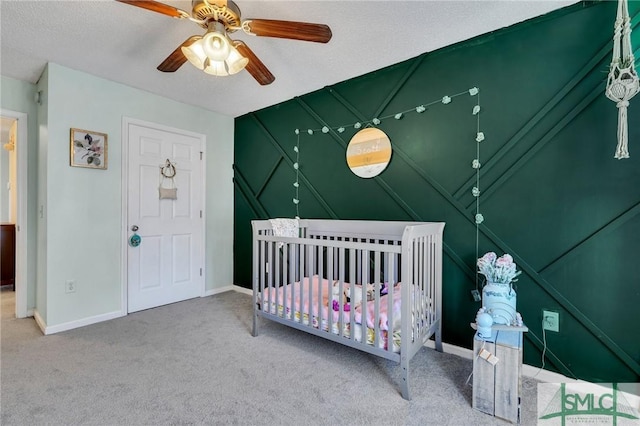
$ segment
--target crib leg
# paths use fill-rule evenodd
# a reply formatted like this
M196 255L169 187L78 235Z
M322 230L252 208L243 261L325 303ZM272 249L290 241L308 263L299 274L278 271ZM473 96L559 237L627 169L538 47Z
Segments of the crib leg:
M443 352L442 337L442 325L441 321L439 321L438 326L435 332L435 349L439 352Z
M253 317L253 321L252 336L255 337L258 335L258 314L255 308L254 310Z
M402 397L407 401L411 400L409 389L409 363L405 356L401 354L401 368L402 372L401 383L401 389Z

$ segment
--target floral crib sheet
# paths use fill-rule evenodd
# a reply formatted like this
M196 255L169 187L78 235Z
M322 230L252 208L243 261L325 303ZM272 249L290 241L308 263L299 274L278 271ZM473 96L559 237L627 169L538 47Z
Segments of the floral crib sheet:
M281 317L292 319L291 307L294 307L293 320L309 326L311 313L311 326L327 331L331 323L331 333L340 334L341 328L343 337L351 338L351 317L350 306L343 305L342 319L339 304L331 299L331 294L334 284L337 285L338 281L330 281L315 275L297 282L276 288L272 287L265 291L264 301L260 293L258 297L258 303L262 305L262 310ZM375 313L376 305L375 300L371 300L354 308L354 336L356 341L361 342L364 330L367 344L375 345ZM392 349L395 353L400 351L401 301L400 283L395 283L393 290L392 315L393 321L392 328ZM389 330L388 319L388 294L379 296L378 313L379 347L386 350L387 346ZM366 306L366 327L362 327L363 306ZM349 294L350 283L343 282L343 290ZM357 284L353 292L362 292L362 287ZM299 300L302 291L302 308ZM319 312L317 300L321 300ZM294 302L290 301L294 293ZM309 297L311 285L311 301Z

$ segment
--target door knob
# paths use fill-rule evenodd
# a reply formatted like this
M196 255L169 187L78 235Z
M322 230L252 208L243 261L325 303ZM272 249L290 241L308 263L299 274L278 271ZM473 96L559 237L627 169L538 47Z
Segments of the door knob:
M136 225L131 226L131 231L134 233L130 236L129 240L129 244L131 247L135 247L139 246L141 242L141 237L135 232L140 228Z

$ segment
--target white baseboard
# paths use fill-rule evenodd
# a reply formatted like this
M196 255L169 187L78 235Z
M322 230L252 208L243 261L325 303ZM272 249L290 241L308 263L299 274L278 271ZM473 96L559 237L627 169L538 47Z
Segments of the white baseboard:
M470 360L473 359L473 354L472 350L443 342L443 352L446 353L451 354L465 358ZM435 349L435 340L429 340L423 345L432 349Z
M580 380L569 378L561 374L526 364L523 364L522 373L523 375L543 382L552 383L567 383L580 382ZM443 343L443 351L446 353L462 357L471 360L473 359L473 350L442 342ZM429 339L425 344L425 346L430 348L435 349L435 341Z
M45 329L46 331L46 324L42 318L37 310L34 310L34 318L36 322L36 323L41 330L43 334L46 334Z
M204 291L204 293L202 297L206 297L230 291L233 291L235 286L231 285L223 287Z
M34 314L34 317L43 334L48 335L57 333L81 327L105 321L117 318L124 316L121 310L73 321L71 321L53 326L48 326L36 310Z
M233 290L239 293L241 293L249 295L253 295L253 290L242 287L241 286L233 285Z

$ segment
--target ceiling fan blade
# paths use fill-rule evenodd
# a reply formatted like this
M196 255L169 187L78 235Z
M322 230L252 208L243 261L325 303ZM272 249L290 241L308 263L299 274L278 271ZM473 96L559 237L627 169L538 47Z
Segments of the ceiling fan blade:
M243 22L242 27L248 34L259 36L271 37L326 43L331 39L332 35L331 29L327 25L301 22L276 20L258 19L251 19Z
M191 36L170 54L157 68L159 71L166 72L174 72L180 68L187 60L185 56L182 52L181 48L189 46L193 43L198 40L199 36Z
M243 41L235 40L233 43L235 47L241 55L248 59L249 61L245 68L254 78L260 85L267 85L273 82L276 79L273 75L253 52Z
M176 18L181 18L185 17L186 12L171 6L156 1L150 0L116 0L116 1L127 4L135 6L149 10L169 16Z

